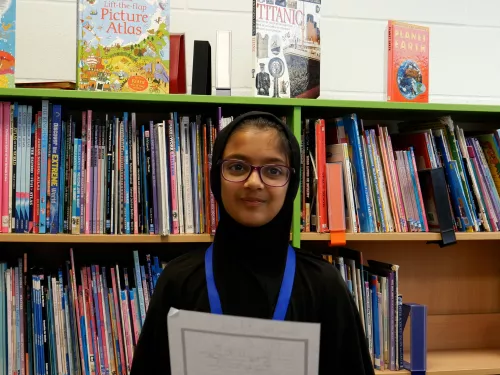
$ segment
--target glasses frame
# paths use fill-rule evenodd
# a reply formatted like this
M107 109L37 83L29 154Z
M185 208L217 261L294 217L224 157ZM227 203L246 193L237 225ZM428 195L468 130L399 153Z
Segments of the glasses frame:
M221 159L217 164L219 165L222 177L227 181L233 183L245 183L255 170L257 171L261 181L265 185L271 187L282 187L286 185L290 180L292 173L295 173L295 169L282 164L278 164L274 163L266 164L260 166L256 166L252 164L242 160L238 159ZM288 179L281 185L270 185L264 182L261 173L262 168L271 166L280 167L289 169ZM233 181L227 178L224 174L222 166L225 162L230 162L230 161L243 163L250 166L250 171L245 179L238 181Z

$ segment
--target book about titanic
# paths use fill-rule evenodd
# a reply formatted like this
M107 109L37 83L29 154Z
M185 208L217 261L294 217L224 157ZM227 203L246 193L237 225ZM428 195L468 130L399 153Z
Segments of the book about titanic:
M253 15L252 46L254 63L252 70L253 88L254 96L263 97L304 98L317 98L320 94L320 20L321 0L253 0Z
M416 102L427 103L429 99L429 28L417 25L388 20L388 66L387 89L387 100L394 102Z
M170 26L170 0L79 0L78 7L79 19L77 73L77 86L78 90L169 94Z
M15 70L15 44L16 22L16 0L0 0L0 20L1 24L0 35L0 88L15 88L15 78L14 74Z

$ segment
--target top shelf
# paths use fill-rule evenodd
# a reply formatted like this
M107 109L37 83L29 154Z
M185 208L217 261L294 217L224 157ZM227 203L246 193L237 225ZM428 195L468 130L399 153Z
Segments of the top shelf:
M163 95L149 94L100 92L94 92L71 90L45 89L13 88L15 89L0 89L0 98L33 99L93 100L126 101L140 101L144 102L205 104L224 105L240 105L317 108L349 108L373 110L404 110L450 112L500 112L500 106L488 105L454 104L424 103L399 103L379 101L362 101L315 99L262 98L254 97L230 96L200 95L176 94Z

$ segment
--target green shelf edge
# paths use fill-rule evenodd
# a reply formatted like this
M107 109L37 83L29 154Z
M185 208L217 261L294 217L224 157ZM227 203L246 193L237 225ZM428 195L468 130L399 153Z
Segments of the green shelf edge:
M402 103L378 101L363 101L316 99L263 98L239 96L224 96L177 94L159 95L151 94L100 92L94 92L71 90L16 88L9 89L3 88L0 92L0 98L60 99L69 100L73 99L88 100L140 101L149 102L231 105L275 106L288 107L319 108L329 108L381 110L402 110L456 112L500 112L500 105L449 104L431 103Z
M292 228L292 246L296 248L300 248L301 238L300 239L301 229L301 193L300 195L301 188L299 184L299 190L295 198L293 207ZM297 139L301 146L301 107L293 107L292 114L291 122L292 130L294 135Z

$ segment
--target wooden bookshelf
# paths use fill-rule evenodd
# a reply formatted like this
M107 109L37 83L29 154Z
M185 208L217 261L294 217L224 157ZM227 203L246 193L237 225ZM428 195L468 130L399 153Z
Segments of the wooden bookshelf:
M442 248L432 243L441 239L439 233L346 233L347 246L362 251L364 260L373 259L398 264L400 268L399 288L405 302L416 302L428 306L428 321L427 338L428 354L427 373L434 375L500 375L500 232L492 233L456 233L457 245ZM286 117L295 135L300 139L301 121L304 117L319 117L330 118L356 112L360 117L369 121L402 120L451 115L454 120L498 124L500 119L500 106L426 103L398 103L388 102L239 97L183 95L156 95L25 88L27 89L0 89L0 100L39 104L43 98L75 110L94 109L98 112L126 110L130 112L160 113L201 108L206 113L222 107L224 115L235 115L250 110L267 110ZM29 249L41 252L73 246L80 249L92 248L96 250L112 248L111 258L126 256L119 252L132 247L142 251L153 249L175 252L178 248L190 248L191 244L212 242L213 237L207 234L158 236L153 235L0 234L0 242L13 251ZM300 233L300 198L295 199L291 239L294 246L312 250L318 253L329 253L329 234ZM378 374L396 374L391 371L377 371ZM405 336L405 349L409 339ZM168 243L173 246L161 246Z
M47 243L113 243L117 244L130 243L142 244L165 243L204 243L213 241L213 236L206 234L188 234L164 236L140 234L138 235L106 235L96 234L82 235L60 234L0 234L0 242L24 242Z
M433 233L428 232L424 233L346 233L346 240L349 241L427 241L437 241L441 239L441 235L438 233ZM494 240L500 240L500 232L487 232L469 233L463 232L461 233L456 233L457 241L471 241ZM330 236L329 233L301 233L301 241L329 241Z
M430 351L427 355L427 375L495 375L500 374L500 350L444 350L442 351ZM384 371L376 371L377 375L399 374L397 373L408 374L411 372L405 370L397 372L386 370Z
M113 235L91 234L87 235L83 234L78 235L64 234L23 234L0 234L0 243L17 242L65 243L134 243L138 244L161 243L209 243L213 241L213 236L206 234L192 234L170 235L166 236L139 234L135 235ZM387 242L385 241L410 242L419 241L426 242L439 241L440 235L436 233L347 233L345 239L349 242ZM500 232L487 233L457 233L457 241L477 241L500 240ZM301 241L306 241L329 242L329 233L300 233Z

